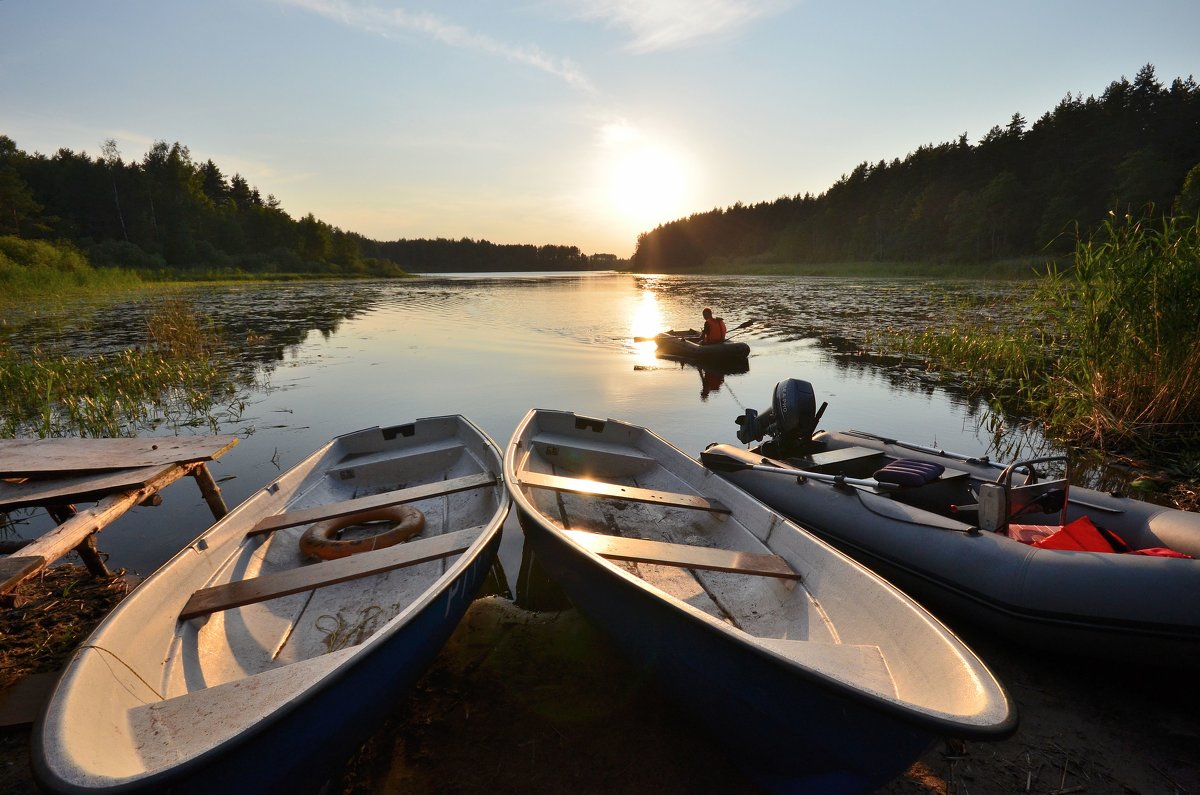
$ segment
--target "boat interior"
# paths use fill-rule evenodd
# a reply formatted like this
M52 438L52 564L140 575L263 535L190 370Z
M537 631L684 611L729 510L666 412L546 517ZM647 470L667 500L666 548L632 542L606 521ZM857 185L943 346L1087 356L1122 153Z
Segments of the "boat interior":
M165 692L190 692L318 656L361 643L414 602L483 533L496 508L496 500L479 500L478 491L497 484L497 477L457 439L444 439L396 453L349 454L331 465L319 468L299 486L284 511L263 518L245 532L245 541L219 565L208 586L195 590L179 614L181 629L171 656L181 664L169 668ZM316 561L303 557L299 541L307 526L315 521L362 511L365 506L401 502L418 509L425 520L421 532L403 543L342 558ZM352 523L342 532L373 531L370 525L357 528Z

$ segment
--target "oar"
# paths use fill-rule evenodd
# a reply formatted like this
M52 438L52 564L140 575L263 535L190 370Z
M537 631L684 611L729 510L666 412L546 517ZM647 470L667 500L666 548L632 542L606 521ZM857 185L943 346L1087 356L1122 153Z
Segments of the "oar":
M840 485L847 485L886 490L897 489L901 487L895 484L881 482L874 479L851 478L843 476L775 466L752 464L740 461L720 453L705 451L700 454L701 462L708 468L716 472L758 471L776 474L781 474L799 478L806 478L818 481Z
M727 340L736 334L743 333L742 330L748 326L757 322L759 322L752 319L738 326L731 332L726 335Z
M973 456L924 446L871 433L852 429L846 432L847 435L857 436L870 439L915 451L943 457L972 464L982 465L1003 470L1006 465L1002 463L991 461L988 456Z

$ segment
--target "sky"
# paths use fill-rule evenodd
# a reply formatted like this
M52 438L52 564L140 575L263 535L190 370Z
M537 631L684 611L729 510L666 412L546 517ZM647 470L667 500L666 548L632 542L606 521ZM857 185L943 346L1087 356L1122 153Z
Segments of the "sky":
M26 152L51 155L62 147L98 155L103 141L114 138L125 161L140 161L158 140L186 145L197 164L212 159L228 177L239 173L296 219L311 213L333 226L379 240L442 238L577 246L585 253L632 254L639 234L691 213L824 191L860 163L903 158L919 147L967 137L972 143L1019 112L1032 124L1069 93L1099 96L1110 83L1153 63L1160 82L1200 74L1200 3L1195 0L1010 0L986 3L967 0L461 0L0 0L0 131Z

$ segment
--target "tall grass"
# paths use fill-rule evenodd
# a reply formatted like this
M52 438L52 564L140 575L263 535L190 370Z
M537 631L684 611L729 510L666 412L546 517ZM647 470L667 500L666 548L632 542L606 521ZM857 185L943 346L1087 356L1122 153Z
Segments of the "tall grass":
M1169 218L1156 222L1112 215L1089 239L1078 241L1070 269L1051 268L1038 282L1027 300L982 327L977 320L964 320L918 334L900 335L893 343L898 349L925 357L929 367L957 378L976 392L990 392L999 408L1039 419L1053 436L1068 442L1097 446L1111 450L1196 448L1200 438L1200 218Z
M221 337L211 322L199 317L192 306L179 298L165 298L148 314L144 331L146 344L104 355L82 356L35 347L21 351L8 340L0 339L0 436L58 437L63 436L128 436L166 425L177 430L184 427L205 426L215 432L222 422L236 419L245 407L241 392L247 385L238 381L224 351Z
M93 268L83 254L70 243L22 239L14 236L0 236L0 304L98 290L123 290L139 287L145 284L136 272L114 268Z

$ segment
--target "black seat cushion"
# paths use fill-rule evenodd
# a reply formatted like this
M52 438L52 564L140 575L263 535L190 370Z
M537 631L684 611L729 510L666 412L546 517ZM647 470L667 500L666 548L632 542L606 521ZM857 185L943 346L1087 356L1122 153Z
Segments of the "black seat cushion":
M874 473L874 478L881 482L904 486L918 486L935 481L946 470L942 465L934 463L908 459L899 459L888 464Z

